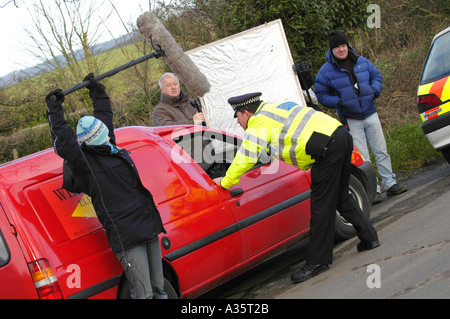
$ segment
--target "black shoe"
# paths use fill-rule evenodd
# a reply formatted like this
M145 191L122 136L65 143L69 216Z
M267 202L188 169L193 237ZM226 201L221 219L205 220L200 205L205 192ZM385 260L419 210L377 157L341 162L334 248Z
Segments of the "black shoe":
M307 280L329 269L329 265L319 265L321 264L313 265L305 264L299 271L291 275L291 280L295 283L299 283Z
M400 186L396 184L395 184L389 188L386 192L387 196L395 196L403 193L407 191L407 188Z
M379 246L380 246L380 244L379 240L377 240L371 243L362 241L361 242L357 244L357 251L360 252L373 249Z

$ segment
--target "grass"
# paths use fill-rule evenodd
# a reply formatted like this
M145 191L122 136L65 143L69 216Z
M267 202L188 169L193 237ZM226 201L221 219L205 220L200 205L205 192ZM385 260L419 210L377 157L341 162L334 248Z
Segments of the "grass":
M435 150L430 143L422 130L420 119L419 121L396 126L384 133L387 145L388 152L391 158L392 166L394 172L411 172L415 170L419 167L423 166L437 158L442 157L441 153ZM376 163L372 153L371 157L373 163Z

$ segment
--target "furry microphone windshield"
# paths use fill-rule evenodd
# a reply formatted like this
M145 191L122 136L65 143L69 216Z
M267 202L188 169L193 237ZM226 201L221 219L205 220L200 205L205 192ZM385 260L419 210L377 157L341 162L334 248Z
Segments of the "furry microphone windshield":
M152 45L158 44L164 52L163 58L167 64L191 92L197 96L202 97L210 91L210 84L208 80L191 59L185 54L181 48L159 20L152 12L146 12L137 19L137 26L140 31Z

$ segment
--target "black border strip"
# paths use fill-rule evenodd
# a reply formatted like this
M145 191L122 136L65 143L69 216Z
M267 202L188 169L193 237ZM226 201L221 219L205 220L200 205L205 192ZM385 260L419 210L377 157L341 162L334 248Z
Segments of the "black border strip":
M310 190L305 192L273 206L247 218L241 221L224 228L218 231L180 248L169 253L163 256L171 262L210 244L231 234L241 230L278 213L286 209L302 202L310 198Z

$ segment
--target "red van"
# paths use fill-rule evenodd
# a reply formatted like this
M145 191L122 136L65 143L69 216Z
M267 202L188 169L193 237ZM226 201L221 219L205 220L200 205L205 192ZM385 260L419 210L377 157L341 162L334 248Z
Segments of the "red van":
M111 252L102 227L95 215L89 198L82 194L71 194L61 188L61 159L51 150L47 150L0 166L0 280L2 284L0 288L0 298L82 298L94 296L102 298L115 298L117 287L121 277L122 269L115 256Z
M308 235L310 214L309 205L310 181L309 172L304 172L284 163L272 160L263 160L243 176L239 184L227 191L214 184L212 179L224 174L241 142L240 138L211 128L190 126L157 127L129 127L116 130L117 145L130 151L144 184L152 193L162 217L167 234L160 237L166 286L169 297L193 298L261 263ZM74 194L62 189L62 160L50 149L0 165L0 298L115 298L128 296L128 287L121 265L110 248L104 231L96 216L90 198L84 194ZM372 164L363 161L355 150L353 160L354 168L350 190L368 217L370 213L370 204L366 191L375 190L375 174ZM339 240L354 236L352 227L336 214Z

